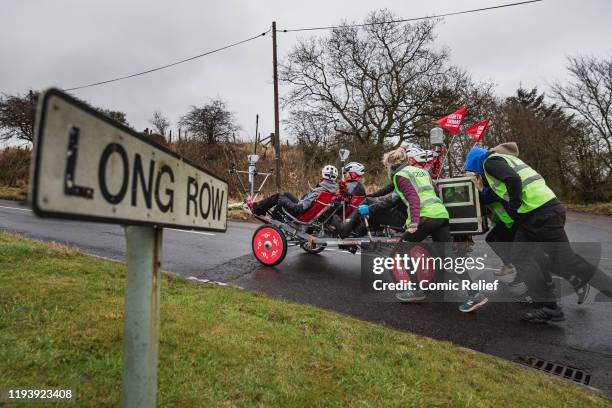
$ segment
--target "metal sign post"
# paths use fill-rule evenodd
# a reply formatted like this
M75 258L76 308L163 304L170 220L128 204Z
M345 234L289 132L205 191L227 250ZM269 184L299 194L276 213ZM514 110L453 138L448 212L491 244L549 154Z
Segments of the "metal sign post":
M125 226L128 269L125 306L125 325L123 349L123 376L122 407L156 407L159 332L160 321L159 309L161 274L160 270L161 254L162 230L153 227L133 226Z
M56 89L50 89L40 97L37 115L29 199L33 210L37 216L120 224L125 225L127 249L127 285L125 303L125 331L124 336L122 406L127 407L152 407L156 406L159 335L159 315L162 227L225 232L227 225L227 203L228 187L225 181L163 146L158 145L137 132L118 123L83 103Z

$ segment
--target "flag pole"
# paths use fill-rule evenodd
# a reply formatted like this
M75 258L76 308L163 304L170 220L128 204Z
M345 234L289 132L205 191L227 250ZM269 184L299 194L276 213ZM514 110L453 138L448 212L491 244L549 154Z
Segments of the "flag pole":
M450 150L454 143L456 138L459 134L457 134L452 136L452 139L447 149L446 150L442 160L441 169L443 170L446 163L446 160L448 156ZM450 161L449 163L448 174L449 178L451 175Z
M453 137L457 137L461 130L461 125L468 111L467 105L463 107L456 111L436 121L435 121L441 128L449 130L453 136ZM441 165L441 171L443 170L447 160L450 151L454 144L455 140L451 140L445 152ZM458 120L458 124L453 123L453 129L456 125L457 132L455 133L449 129L448 125L448 121L449 117L455 122ZM451 175L451 168L449 160L448 174L449 178Z

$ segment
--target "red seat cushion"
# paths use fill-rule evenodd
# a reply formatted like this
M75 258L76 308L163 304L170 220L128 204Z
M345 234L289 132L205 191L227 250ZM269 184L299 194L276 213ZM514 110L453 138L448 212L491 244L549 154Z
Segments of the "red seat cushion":
M348 206L346 207L345 212L345 217L347 217L353 213L357 208L358 206L362 204L365 199L365 196L351 196L350 202Z
M326 192L320 192L310 207L302 214L298 218L299 221L305 222L309 222L314 220L327 210L337 195L332 193Z

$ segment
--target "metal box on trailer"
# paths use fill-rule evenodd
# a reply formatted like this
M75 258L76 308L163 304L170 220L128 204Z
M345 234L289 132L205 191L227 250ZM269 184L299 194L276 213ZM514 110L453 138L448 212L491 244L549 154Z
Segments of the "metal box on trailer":
M436 180L439 190L439 195L449 213L451 234L456 235L470 235L481 234L487 231L487 223L484 209L480 205L479 193L472 179L468 177L455 177L453 178Z

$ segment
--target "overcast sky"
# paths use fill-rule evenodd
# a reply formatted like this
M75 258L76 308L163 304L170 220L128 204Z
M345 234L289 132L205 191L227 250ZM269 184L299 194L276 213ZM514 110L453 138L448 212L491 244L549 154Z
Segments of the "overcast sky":
M387 8L397 15L406 18L510 3L517 0L376 0L309 0L305 1L251 0L195 1L107 0L101 1L65 0L1 0L0 8L0 93L26 93L28 89L41 89L51 86L67 88L129 74L192 56L245 38L267 30L275 19L279 29L339 24L342 20L359 21L375 8ZM450 47L452 62L467 70L477 79L492 79L496 84L499 95L511 95L520 84L528 88L537 86L544 91L550 82L565 78L565 57L579 53L609 55L612 48L612 0L546 0L539 3L446 18L437 30L437 44ZM174 123L193 105L201 105L215 97L224 98L235 113L246 137L254 134L255 114L260 113L260 129L263 135L273 130L273 102L271 38L267 36L238 47L162 71L135 78L73 92L79 97L97 106L126 112L129 123L139 131L150 126L147 121L154 110L159 109ZM325 31L279 34L279 57L283 58L301 36L324 35Z

